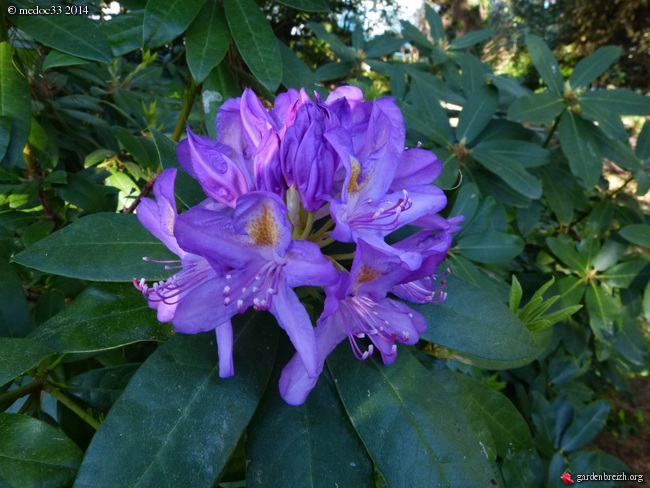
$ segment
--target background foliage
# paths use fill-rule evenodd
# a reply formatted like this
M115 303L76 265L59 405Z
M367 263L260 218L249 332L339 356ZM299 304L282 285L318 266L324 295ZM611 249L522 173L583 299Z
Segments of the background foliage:
M319 486L407 486L438 483L445 486L544 486L568 468L577 473L628 470L618 458L585 447L607 423L611 391L629 391L628 377L648 370L647 322L650 317L649 255L650 237L646 195L650 186L650 98L629 86L603 89L600 76L625 59L630 47L591 45L572 62L561 64L534 28L520 38L534 70L523 79L502 74L476 54L496 36L492 29L460 31L427 6L422 27L402 20L402 36L389 33L370 38L365 32L358 3L292 0L282 2L127 0L117 14L106 14L98 3L76 3L76 15L3 15L0 59L0 290L0 481L10 486L158 486L164 479L167 486L303 486L306 479ZM250 86L270 104L278 90L303 87L322 93L344 83L360 86L368 98L392 95L403 110L409 143L432 149L445 164L437 183L449 194L448 216L465 215L445 266L450 268L445 303L419 307L431 325L418 346L402 349L394 366L357 361L342 347L328 361L327 371L304 406L290 408L279 399L276 378L291 352L265 314L243 316L236 327L237 376L226 381L217 378L214 337L176 335L169 324L161 324L131 283L132 277L165 278L141 256L165 259L167 250L131 215L161 169L176 166L175 147L187 124L200 133L215 136L214 118L222 102ZM177 197L183 209L202 201L201 189L191 178L178 176ZM17 8L47 7L46 2L13 1ZM556 48L569 43L561 36L549 39ZM523 12L534 3L511 2Z

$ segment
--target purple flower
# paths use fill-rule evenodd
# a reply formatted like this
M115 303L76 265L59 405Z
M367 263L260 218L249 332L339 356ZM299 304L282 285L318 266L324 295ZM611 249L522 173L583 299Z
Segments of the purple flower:
M319 362L316 372L321 373L326 356L344 339L348 338L355 356L362 360L372 354L375 348L380 352L383 362L388 365L395 360L397 352L396 341L408 344L415 344L427 326L425 319L406 305L386 297L387 292L409 276L410 271L402 266L398 257L375 248L359 239L350 273L343 273L336 285L326 288L325 308L317 323L316 334ZM307 371L297 355L284 368L280 381L280 392L285 401L294 405L302 404L315 385L318 379ZM359 341L368 338L371 343L365 351Z
M179 247L175 234L175 227L178 215L174 195L174 182L177 173L176 169L167 169L159 175L152 190L157 200L143 199L137 208L137 216L142 225L167 246L169 250L178 255L180 260L162 262L145 258L149 261L166 264L166 269L181 269L165 281L161 281L151 286L147 285L144 279L138 281L134 278L134 284L147 300L150 307L157 310L157 317L160 322L172 322L180 303L200 285L220 275L221 267L213 268L204 257L189 253ZM232 337L231 321L227 319L217 324L221 327L215 327L219 347L220 377L232 376L232 353L228 351L228 336Z
M309 316L292 288L305 285L318 286L333 284L338 278L338 273L314 243L291 239L291 227L286 217L287 209L279 196L266 192L249 192L239 197L236 208L232 215L195 206L180 216L177 224L179 244L184 250L204 256L214 267L224 266L227 270L226 274L203 283L179 305L173 323L178 330L188 333L196 333L214 328L213 316L225 321L253 306L256 310L269 310L289 336L302 360L308 374L315 375L318 361L314 333Z

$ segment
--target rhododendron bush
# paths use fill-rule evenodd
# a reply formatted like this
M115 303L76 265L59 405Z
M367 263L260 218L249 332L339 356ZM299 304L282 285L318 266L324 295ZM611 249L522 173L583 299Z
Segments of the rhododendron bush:
M473 53L493 32L482 29L448 41L437 11L425 7L429 35L404 20L401 33L370 37L357 27L350 47L319 23L303 24L289 46L276 37L271 19L253 0L125 2L118 15L74 14L33 15L24 12L41 4L20 0L2 13L6 29L0 48L0 186L0 483L18 487L281 486L541 486L559 482L563 472L628 471L618 458L585 447L605 425L610 409L603 388L626 389L628 375L648 369L647 346L640 326L649 316L648 259L650 225L639 199L649 188L650 125L644 124L632 147L621 115L650 115L649 97L624 89L596 90L590 84L621 56L620 48L604 47L577 63L567 78L543 40L531 34L524 41L541 84L535 90L496 72ZM320 40L330 59L314 70L296 54ZM327 13L327 2L281 2L308 16ZM403 62L395 53L405 45L419 53L418 63ZM625 174L618 187L610 173Z

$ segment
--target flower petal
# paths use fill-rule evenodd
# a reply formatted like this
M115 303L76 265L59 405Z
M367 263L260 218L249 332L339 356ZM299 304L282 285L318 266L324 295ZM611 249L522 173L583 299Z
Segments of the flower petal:
M175 315L172 322L174 326L179 332L189 334L194 334L211 330L216 328L224 323L229 321L234 314L230 309L223 306L222 294L224 278L213 278L198 286L189 292L178 304Z
M233 332L231 320L228 320L215 328L218 349L219 369L219 376L222 378L230 377L234 375L233 355Z
M286 254L287 262L284 268L287 285L293 288L299 286L323 286L335 284L339 278L339 274L336 270L333 265L321 252L319 247L314 243L305 241L293 240Z
M442 162L437 158L435 154L428 150L417 148L411 148L404 151L395 177L390 187L391 190L397 191L410 186L433 182L440 174L442 170Z
M315 377L318 375L318 357L315 336L311 321L307 312L293 290L283 284L278 288L278 293L273 299L270 311L274 315L277 320L279 325L286 331L297 352L301 359L308 376Z
M327 320L318 325L315 330L316 341L319 361L318 360L317 376L310 376L307 371L300 356L296 353L283 370L279 382L279 388L282 398L291 405L301 405L306 399L311 390L314 388L322 371L325 359L338 344L347 337L346 331L337 324L335 320Z

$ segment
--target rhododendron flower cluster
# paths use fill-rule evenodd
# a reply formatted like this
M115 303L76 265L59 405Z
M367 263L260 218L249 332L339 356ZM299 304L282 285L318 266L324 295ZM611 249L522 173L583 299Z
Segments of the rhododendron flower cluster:
M441 173L442 165L432 152L419 148L405 149L405 128L401 113L391 98L365 102L360 89L342 86L324 100L293 90L278 95L273 109L267 111L251 90L224 103L216 118L217 140L199 136L188 129L188 137L177 146L179 165L200 183L208 199L179 215L174 200L175 169L166 169L157 179L153 188L155 200L144 199L136 211L141 223L180 258L166 265L179 271L167 280L148 286L144 280L134 283L157 312L159 321L171 321L178 331L191 334L215 329L217 339L220 377L234 375L232 317L251 308L272 313L297 350L280 378L280 393L289 404L301 404L315 385L328 354L347 337L356 357L363 360L377 350L386 365L396 360L396 342L415 344L427 326L424 318L404 302L423 303L444 301L444 280L436 280L436 271L446 255L459 219L444 219L436 214L447 204L443 191L430 183ZM324 309L315 326L295 290L300 287L316 287L325 293ZM409 224L410 235L397 242L394 232ZM349 252L334 254L343 248Z

